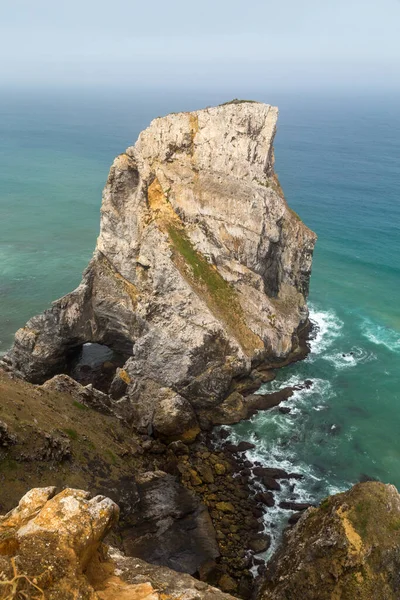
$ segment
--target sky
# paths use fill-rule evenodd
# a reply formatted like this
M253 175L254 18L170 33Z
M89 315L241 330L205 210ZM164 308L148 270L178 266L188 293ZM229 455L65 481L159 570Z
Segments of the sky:
M304 86L400 86L400 0L201 0L80 0L0 0L0 83L23 85L145 85L153 87L173 87L234 86L236 80L265 86L270 84L283 87Z

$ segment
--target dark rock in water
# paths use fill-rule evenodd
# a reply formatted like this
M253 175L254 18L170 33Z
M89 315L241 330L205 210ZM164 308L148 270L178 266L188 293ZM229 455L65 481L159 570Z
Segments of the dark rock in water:
M307 380L304 382L304 386L306 389L310 389L313 385L313 381L311 380Z
M297 523L303 515L303 513L301 510L300 512L296 512L291 515L288 520L289 525L293 525Z
M238 444L237 449L238 452L242 452L253 449L257 446L254 446L256 445L246 441L242 441Z
M260 410L266 410L278 406L282 402L289 399L294 394L294 388L291 387L287 387L272 393L266 394L252 394L246 397L245 399L248 410L249 415L253 414Z
M372 481L380 481L379 479L364 473L362 473L361 475L360 473L359 479L360 483Z
M275 479L301 479L303 476L300 474L293 473L289 473L283 469L270 467L260 467L258 466L253 468L253 474L258 477L265 477L263 476L271 477Z
M234 454L238 452L238 446L232 443L228 443L224 445L224 450L228 451L230 453Z
M309 508L314 505L311 503L305 503L290 501L281 501L279 504L280 507L287 510L299 511L303 511Z
M278 409L280 413L285 414L289 414L291 412L291 408L289 407L279 407Z
M264 485L268 490L278 491L282 490L280 485L274 478L267 476L263 476L262 478L262 482Z
M332 435L338 435L341 431L341 426L336 424L333 424L329 426L329 433Z
M258 492L255 496L255 500L269 507L270 507L274 506L275 502L272 492Z
M264 552L269 548L271 543L271 539L269 535L265 534L258 536L255 538L251 539L249 543L249 548L256 554L260 554L258 553Z
M219 556L219 552L215 532L207 509L194 494L178 483L175 478L161 471L144 473L136 480L140 500L129 519L129 528L125 527L122 534L124 548L127 553L152 563L167 566L181 572L196 573L202 564Z
M226 439L228 438L230 434L228 430L224 428L221 428L219 432L219 437L222 439Z
M295 473L289 473L288 479L293 479L300 480L304 478L304 476L303 474Z

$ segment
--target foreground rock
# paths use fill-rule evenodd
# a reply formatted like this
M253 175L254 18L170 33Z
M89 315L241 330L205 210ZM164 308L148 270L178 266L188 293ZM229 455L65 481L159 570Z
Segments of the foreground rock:
M199 571L204 563L219 557L216 535L209 513L205 505L200 502L197 496L179 484L174 477L163 472L157 471L152 473L145 473L137 478L139 504L128 519L129 525L123 533L123 545L128 555L140 557L153 564L163 565L178 571L194 574Z
M400 496L395 487L376 482L359 483L349 491L326 499L317 509L311 507L287 534L283 545L273 559L267 570L268 581L261 595L262 600L372 600L397 600L400 596Z
M187 575L179 574L168 569L149 565L140 560L125 557L118 551L100 546L104 537L118 519L119 508L111 499L100 496L91 499L89 494L81 490L67 489L56 495L53 487L33 489L22 498L18 507L0 519L0 572L1 598L43 598L47 600L71 600L79 598L83 600L165 600L173 598L229 600L229 596Z
M300 352L299 334L308 324L306 301L315 236L287 205L273 169L273 145L278 109L259 103L243 102L155 119L134 145L114 160L103 195L101 230L94 256L76 290L54 303L51 309L29 321L16 335L14 347L3 360L3 367L35 383L42 383L57 373L69 373L83 344L90 342L106 345L126 360L124 368L117 368L109 390L114 401L125 395L131 410L128 419L143 433L153 433L170 442L177 437L191 441L199 431L201 414L219 405L228 396L233 378L248 374L254 365L289 361ZM113 363L107 363L107 380ZM102 398L93 399L108 407Z

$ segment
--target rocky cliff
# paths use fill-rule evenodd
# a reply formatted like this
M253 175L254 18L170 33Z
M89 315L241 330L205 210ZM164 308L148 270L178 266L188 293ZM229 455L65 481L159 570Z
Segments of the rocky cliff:
M104 537L118 520L119 508L114 502L103 496L90 497L87 492L68 488L56 495L53 487L31 489L20 501L18 506L4 516L0 516L0 598L7 600L27 599L56 600L180 600L233 600L231 596L187 575L178 573L166 568L152 566L139 559L126 557L115 549L100 546Z
M118 520L119 508L113 501L103 496L90 497L87 492L68 488L56 495L54 487L33 489L22 498L18 506L0 519L0 598L12 599L25 598L51 600L173 600L234 600L231 596L197 579L161 566L151 565L139 559L126 556L116 549L102 544L104 538ZM357 485L349 491L325 500L318 509L310 508L287 535L284 544L268 567L264 586L257 598L266 600L398 600L399 594L400 495L393 486L370 482Z
M256 102L233 102L222 106L155 119L140 135L136 144L114 160L103 195L100 234L95 251L78 288L59 300L17 332L12 350L3 360L3 366L33 383L42 383L57 373L69 373L73 359L85 343L99 343L114 349L126 364L114 374L109 390L113 400L126 399L130 408L128 418L141 431L151 432L170 441L175 438L193 439L207 422L205 415L227 397L233 379L248 374L255 365L280 361L299 352L299 333L308 325L306 301L315 236L287 205L274 170L273 142L277 119L277 108Z
M394 486L375 482L359 483L347 492L325 499L318 509L310 508L295 527L287 533L283 544L268 567L266 584L260 600L397 600L400 596L400 495Z

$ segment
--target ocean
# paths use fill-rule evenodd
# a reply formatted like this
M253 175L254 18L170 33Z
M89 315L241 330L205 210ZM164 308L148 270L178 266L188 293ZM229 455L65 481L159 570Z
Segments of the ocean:
M276 169L289 204L319 236L315 252L309 303L316 333L308 359L280 371L276 380L264 386L267 391L311 379L314 386L297 392L285 404L292 409L287 415L274 408L232 428L232 439L248 439L257 445L248 456L269 466L277 465L303 474L303 480L284 484L278 498L317 501L360 480L374 478L400 486L400 396L399 373L400 351L400 98L371 93L362 95L260 92L252 97L280 106L279 126L275 144ZM9 349L15 331L52 301L76 287L93 250L98 232L101 194L113 157L135 142L138 134L155 117L174 111L195 109L229 100L233 94L121 90L43 91L2 90L0 97L0 353ZM288 512L276 507L266 516L266 526L274 537L273 550Z

